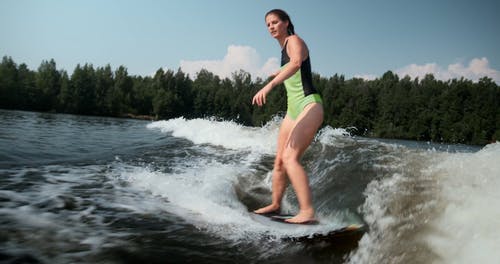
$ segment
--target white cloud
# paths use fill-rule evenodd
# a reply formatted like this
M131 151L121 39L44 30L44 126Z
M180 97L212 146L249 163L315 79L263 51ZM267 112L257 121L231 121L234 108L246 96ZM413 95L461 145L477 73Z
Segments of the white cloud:
M470 61L468 65L464 65L463 63L457 63L451 64L446 68L441 67L435 63L430 63L422 65L411 64L395 71L399 76L409 75L412 79L417 77L422 78L429 73L433 74L436 79L443 80L447 80L456 78L459 79L462 77L473 81L477 81L482 77L486 76L494 80L495 82L500 83L500 71L490 68L487 58L483 57L484 58L475 58Z
M205 69L223 78L227 77L231 77L231 74L240 70L243 70L250 73L254 77L266 78L272 73L279 69L279 62L277 58L269 58L263 65L259 54L255 49L249 46L230 45L227 50L226 54L222 60L199 60L195 61L183 60L180 61L180 67L183 72L187 73L191 76L195 76L201 69Z
M393 71L401 77L408 75L413 79L417 77L421 79L427 74L433 74L436 79L447 81L447 80L456 78L459 79L462 77L473 81L477 81L481 78L485 76L489 77L498 84L500 84L500 71L490 68L487 58L483 57L484 58L475 58L470 61L468 65L464 65L462 62L451 64L444 68L435 63L429 63L421 65L411 64ZM377 76L372 74L361 74L353 76L370 80L377 78Z

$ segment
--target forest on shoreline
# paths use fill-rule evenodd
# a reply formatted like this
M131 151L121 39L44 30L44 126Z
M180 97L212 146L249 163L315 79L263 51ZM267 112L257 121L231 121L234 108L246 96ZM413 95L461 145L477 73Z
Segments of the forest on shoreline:
M268 80L253 77L248 73L240 70L233 73L231 78L222 78L202 69L194 78L179 70L175 71L158 69L153 76L131 76L123 65L114 70L108 65L96 68L91 64L77 65L71 74L57 68L55 60L43 61L36 71L29 69L25 63L16 64L11 57L4 56L0 65L0 109L8 109L119 117L140 117L158 119L167 119L179 117L192 118L203 118L210 117L222 120L230 120L248 126L262 126L277 114L284 114L286 110L286 95L284 87L276 87L268 96L266 106L259 108L251 104L252 97ZM313 75L314 84L323 96L325 112L324 124L336 128L347 128L352 134L373 137L481 145L500 140L500 88L491 78L485 77L476 82L462 78L445 81L437 80L430 74L421 79L406 76L402 78L388 71L375 80L366 80L357 78L347 79L342 75L323 77L317 74Z

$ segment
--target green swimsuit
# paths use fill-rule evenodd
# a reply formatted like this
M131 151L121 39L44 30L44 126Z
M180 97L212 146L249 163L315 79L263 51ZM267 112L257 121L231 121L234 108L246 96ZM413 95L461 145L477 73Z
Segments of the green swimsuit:
M287 114L294 120L296 119L307 105L311 103L323 103L320 95L314 87L312 83L312 77L310 60L309 55L302 63L300 69L293 75L284 81L287 93ZM282 50L281 65L282 70L290 60L290 59L286 51L286 47L287 43L286 42Z

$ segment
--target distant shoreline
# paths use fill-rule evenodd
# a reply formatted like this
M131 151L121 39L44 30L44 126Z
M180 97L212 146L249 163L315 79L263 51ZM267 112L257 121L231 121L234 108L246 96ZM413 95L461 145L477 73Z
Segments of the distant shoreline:
M266 107L253 106L250 99L268 81L260 79L252 80L250 74L244 71L236 72L232 77L223 79L206 70L201 70L194 79L180 70L175 71L159 69L153 76L129 76L124 65L113 71L109 65L95 68L92 64L78 65L71 74L57 68L54 60L44 61L36 71L31 70L24 64L17 64L10 57L4 56L0 65L0 108L130 118L141 120L166 120L179 117L190 119L195 118L213 117L219 120L230 120L246 126L262 126L287 108L285 89L276 89L268 95ZM500 117L499 104L500 88L492 79L485 77L476 82L462 78L445 81L437 80L430 74L421 79L407 76L401 78L390 70L372 81L356 78L349 79L337 74L327 78L314 74L313 82L324 102L324 125L340 128L357 128L350 133L359 136L404 139L422 141L483 145L500 140Z
M154 116L148 115L138 115L130 113L128 113L120 116L120 117L125 118L135 119L142 120L156 121L159 119Z
M63 115L87 116L92 117L116 118L123 119L128 119L139 120L150 121L169 120L167 119L161 119L156 117L152 115L138 115L130 113L117 116L93 115L89 115L66 113L60 113L53 111L38 111L28 110L8 109L4 109L0 108L0 110L9 111L16 111L38 113L58 114ZM373 139L380 139L383 141L392 142L396 143L400 141L411 141L418 142L422 144L433 144L456 145L467 145L473 147L477 147L481 148L489 144L499 142L494 140L485 144L471 144L451 142L442 141L442 142L423 140L400 138L379 137L371 135L364 135L360 137L363 137ZM357 136L359 135L352 134L352 136ZM221 120L219 121L225 121ZM230 120L225 120L226 121Z

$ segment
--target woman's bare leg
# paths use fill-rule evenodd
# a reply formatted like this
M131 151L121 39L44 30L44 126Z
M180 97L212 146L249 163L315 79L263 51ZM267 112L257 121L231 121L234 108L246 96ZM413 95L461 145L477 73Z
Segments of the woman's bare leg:
M295 122L287 116L286 116L282 122L279 132L277 148L277 152L274 164L274 168L272 178L272 203L267 206L254 211L255 213L262 214L276 211L280 208L282 199L288 183L287 177L283 165L282 156L284 147L287 140L289 136L291 130L295 124Z
M282 153L283 166L296 193L300 209L297 215L286 221L293 223L299 223L314 220L315 213L312 203L312 197L309 185L308 177L300 162L300 158L312 141L316 133L323 121L323 108L321 104L315 103L308 105L300 115L291 131Z

